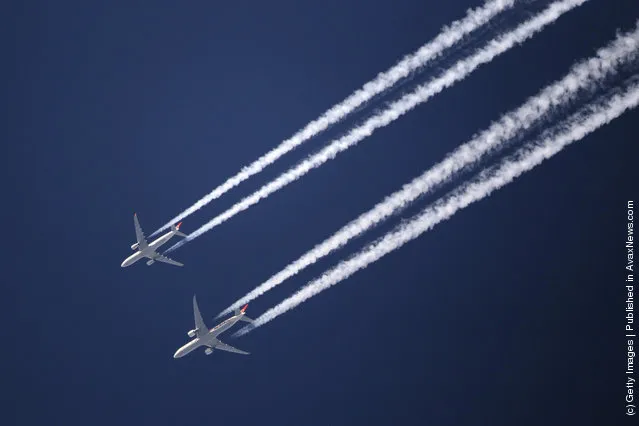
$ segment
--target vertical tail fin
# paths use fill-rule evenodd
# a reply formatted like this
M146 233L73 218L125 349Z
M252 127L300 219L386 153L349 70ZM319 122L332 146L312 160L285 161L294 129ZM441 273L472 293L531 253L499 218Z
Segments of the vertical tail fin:
M244 314L244 313L248 306L248 304L245 305L245 306L240 309L235 308L234 314L237 315ZM253 320L245 315L241 315L243 316L239 319L242 321L248 322L252 324Z
M179 231L180 225L181 227L182 222L180 222L176 225L171 225L171 229L175 234L176 235L183 237L187 237L187 235Z
M234 314L237 315L238 315L245 312L248 306L248 303L241 308L237 308L234 310Z

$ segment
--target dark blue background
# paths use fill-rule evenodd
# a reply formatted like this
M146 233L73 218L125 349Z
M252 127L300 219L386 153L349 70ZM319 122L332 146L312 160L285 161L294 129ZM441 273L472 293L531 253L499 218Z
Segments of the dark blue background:
M481 2L351 0L306 2L274 0L270 1L38 2L22 2L5 11L7 92L6 183L2 297L2 340L3 424L29 425L132 424L176 425L225 424L309 425L608 424L623 413L625 350L623 334L625 203L636 196L638 110L631 112L413 242L263 328L237 340L227 335L225 341L253 353L247 357L223 353L171 358L192 326L191 296L196 293L209 326L215 314L498 118L613 38L617 29L630 30L639 16L639 2L594 0L564 16L555 24L334 160L171 255L187 265L119 268L134 240L132 216L135 210L148 234L377 74L436 35L441 28ZM260 175L183 221L183 231L193 230L362 119L372 108L308 143ZM255 317L363 244L359 240L249 305L248 314ZM480 41L525 18L547 2L529 2L503 17ZM398 222L394 220L365 236L368 242ZM425 81L438 70L430 67L413 81ZM429 202L424 199L402 216L407 217Z

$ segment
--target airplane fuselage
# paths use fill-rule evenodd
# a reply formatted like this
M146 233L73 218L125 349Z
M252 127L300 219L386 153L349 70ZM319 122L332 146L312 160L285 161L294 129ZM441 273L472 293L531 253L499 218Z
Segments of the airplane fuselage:
M128 257L122 262L121 267L126 267L131 265L143 258L153 258L153 254L157 252L157 249L163 245L171 239L175 235L175 231L169 231L169 232L158 238L149 244L145 249L141 250L140 249L135 253Z
M181 347L175 352L174 357L175 358L179 358L184 356L188 354L201 346L204 346L205 344L203 340L199 338L195 338L195 339L189 342ZM206 337L208 336L203 336Z
M222 333L230 328L238 322L244 314L242 312L241 314L233 316L225 320L213 328L209 330L209 334L216 337Z
M188 354L199 347L204 346L214 348L216 340L219 335L233 326L241 319L244 314L243 312L238 315L236 315L225 320L213 328L210 329L207 334L197 337L181 347L174 353L174 358L179 358Z

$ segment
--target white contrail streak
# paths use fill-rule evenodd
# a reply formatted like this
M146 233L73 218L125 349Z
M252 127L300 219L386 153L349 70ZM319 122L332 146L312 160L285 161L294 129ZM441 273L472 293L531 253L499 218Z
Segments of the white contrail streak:
M339 153L355 145L378 129L387 125L441 91L466 77L479 66L489 62L497 56L516 45L521 44L568 11L586 2L588 0L561 0L551 4L542 12L521 24L517 28L494 39L486 46L467 58L459 61L440 76L423 85L417 87L417 89L394 102L385 110L369 119L363 124L356 128L272 181L253 194L247 197L190 234L185 238L168 249L167 253L196 238L287 185L333 158Z
M341 102L332 107L317 119L309 123L290 138L284 141L278 146L261 157L216 188L200 200L157 230L151 236L155 235L198 210L257 173L306 141L312 138L341 120L377 95L385 91L401 80L439 56L443 52L486 23L503 11L513 7L515 0L489 0L481 7L468 10L465 17L444 28L433 40L423 45L415 52L406 56L392 68L380 74Z
M598 128L618 117L627 110L636 107L639 103L639 84L634 83L629 90L611 97L605 102L596 104L589 109L589 114L576 114L556 131L521 150L514 156L509 158L491 173L485 174L479 179L464 185L450 196L427 208L408 223L398 226L397 230L390 232L351 258L340 263L279 304L269 310L255 320L250 327L239 330L235 335L242 335L257 327L261 326L290 310L317 294L346 279L356 272L365 268L385 255L401 247L406 243L416 238L436 225L448 219L461 209L488 196L494 191L509 183L523 173L533 168L554 155L571 143L581 139Z
M636 58L639 50L639 27L632 32L620 35L606 47L599 49L594 57L574 65L566 76L545 88L541 92L527 100L522 106L506 114L486 130L452 152L442 161L425 172L379 203L371 209L346 225L330 237L281 270L223 311L218 316L224 315L260 296L324 257L343 246L349 241L382 222L433 189L437 185L447 181L463 168L478 162L488 154L500 148L510 139L523 132L538 121L551 115L554 109L569 102L577 97L582 89L595 89L605 78L615 74L619 66Z

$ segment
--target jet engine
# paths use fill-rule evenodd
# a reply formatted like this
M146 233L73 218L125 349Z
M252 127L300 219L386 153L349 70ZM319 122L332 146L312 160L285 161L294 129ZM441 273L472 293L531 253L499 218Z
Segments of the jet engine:
M147 266L149 266L153 264L154 262L154 260L152 259L146 262Z
M213 349L209 348L208 347L205 351L205 354L208 355L212 354L213 353Z
M198 330L194 329L192 330L191 330L187 333L190 338L191 338L195 337L196 331Z
M140 243L133 243L135 244L131 245L131 249L134 250L136 250L138 248L139 244Z

